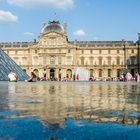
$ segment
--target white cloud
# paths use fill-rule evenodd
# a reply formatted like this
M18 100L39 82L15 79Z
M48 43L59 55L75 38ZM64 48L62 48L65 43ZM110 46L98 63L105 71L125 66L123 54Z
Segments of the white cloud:
M46 7L61 9L65 9L73 7L74 3L74 0L7 0L9 4L11 4L23 7L29 8L33 8Z
M11 12L7 11L0 10L0 22L3 23L10 23L17 22L18 21L18 17L12 14Z
M30 32L25 32L24 35L34 36L34 34Z
M73 33L75 36L85 36L86 34L83 29L80 29L76 31Z

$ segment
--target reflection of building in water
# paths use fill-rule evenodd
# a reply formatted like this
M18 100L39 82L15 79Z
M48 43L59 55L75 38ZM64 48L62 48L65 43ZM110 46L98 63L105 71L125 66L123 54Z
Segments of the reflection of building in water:
M14 94L16 91L16 83L12 82L9 82L8 87L9 94Z
M0 117L2 117L3 117L3 114L5 110L8 111L9 111L8 98L9 97L8 92L8 87L7 83L3 82L0 82L0 110L1 114ZM2 115L2 116L1 116L1 115Z
M127 69L134 75L135 70L140 72L140 55L139 51L140 51L138 42L128 41L123 41L125 40L119 41L69 41L67 35L67 25L64 23L63 27L58 21L52 21L47 24L43 24L41 32L39 37L37 41L31 42L12 42L0 43L0 48L2 48L8 55L14 59L16 63L22 67L29 75L31 71L34 71L38 76L43 77L44 74L50 79L58 78L60 79L66 77L70 79L74 78L74 74L76 70L76 67L81 68L86 71L88 71L88 75L93 76L97 78L110 77L119 77L121 73ZM140 43L140 36L139 41Z
M90 83L83 83L85 82L77 83L52 83L46 82L48 83L34 83L22 85L22 88L24 88L24 94L20 94L16 93L12 94L9 94L9 99L11 99L13 105L14 99L16 106L10 106L10 101L9 104L11 110L25 110L29 111L28 115L37 115L44 125L49 123L57 125L64 125L65 118L70 117L76 119L85 119L90 121L99 122L119 122L125 124L139 124L138 118L140 117L138 113L140 109L138 96L140 88L138 84L132 85L129 83ZM137 115L133 117L133 113L135 114L137 111Z

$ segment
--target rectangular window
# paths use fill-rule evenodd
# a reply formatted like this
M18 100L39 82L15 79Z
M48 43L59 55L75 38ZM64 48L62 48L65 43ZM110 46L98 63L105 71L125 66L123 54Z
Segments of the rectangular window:
M69 56L67 58L67 65L72 65L72 58L73 57Z
M111 77L111 69L108 69L108 77Z
M120 77L121 70L119 69L117 69L117 77Z
M102 57L99 57L99 65L102 65Z

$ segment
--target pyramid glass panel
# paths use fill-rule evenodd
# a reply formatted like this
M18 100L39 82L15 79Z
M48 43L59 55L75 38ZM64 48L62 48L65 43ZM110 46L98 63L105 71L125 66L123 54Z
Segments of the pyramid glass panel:
M23 81L27 79L28 79L28 74L27 76L26 72L24 72L20 66L16 64L16 62L11 59L0 47L0 81L7 81L8 79L8 75L10 72L11 71L15 73L16 73L16 76L17 74L19 80L22 81Z

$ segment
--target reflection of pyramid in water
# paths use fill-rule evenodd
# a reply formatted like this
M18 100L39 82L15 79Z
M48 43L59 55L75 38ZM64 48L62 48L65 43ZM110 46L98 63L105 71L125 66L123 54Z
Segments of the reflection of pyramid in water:
M0 47L0 81L4 81L8 80L8 75L10 72L11 71L15 72L17 75L19 80L24 80L28 79L28 75L22 70L20 66L15 63Z

